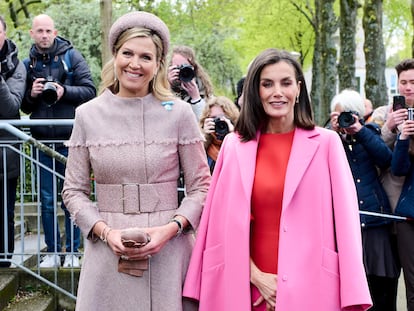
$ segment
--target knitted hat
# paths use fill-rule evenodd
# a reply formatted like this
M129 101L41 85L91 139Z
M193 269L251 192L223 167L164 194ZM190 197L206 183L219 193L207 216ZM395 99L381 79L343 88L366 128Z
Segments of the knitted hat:
M159 18L153 14L147 12L139 11L135 11L126 14L117 19L113 24L109 32L109 46L112 53L114 53L114 46L117 40L121 33L128 29L135 27L140 27L152 30L161 38L163 46L163 57L165 57L168 53L170 38L169 30L165 23Z

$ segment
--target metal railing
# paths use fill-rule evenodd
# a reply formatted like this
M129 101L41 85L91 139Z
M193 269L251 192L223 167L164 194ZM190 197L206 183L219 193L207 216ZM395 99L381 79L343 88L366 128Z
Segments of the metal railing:
M7 160L6 153L12 153L18 155L20 162L20 173L17 187L15 205L15 232L14 241L15 245L13 254L8 252L9 240L7 227L7 217L3 217L3 228L2 237L4 244L4 253L0 253L0 263L10 262L12 268L20 269L67 296L76 300L78 268L65 268L64 281L59 273L61 267L47 268L43 269L39 267L42 257L47 254L52 254L46 252L42 222L42 207L40 195L40 170L47 170L52 176L53 183L54 229L56 242L56 227L59 226L60 232L66 234L63 223L65 215L60 207L61 202L59 185L63 183L64 177L55 171L56 161L65 164L66 157L56 152L53 147L64 142L59 140L47 141L37 141L29 135L28 128L34 126L65 126L73 124L73 120L37 120L22 119L18 120L0 120L0 129L5 130L17 137L15 140L5 141L0 141L0 150L3 156L2 186L3 194L3 215L7 215L7 178ZM52 158L52 168L47 167L39 161L39 152L44 152ZM54 254L61 256L67 255L67 252L58 252L56 248ZM82 247L76 254L70 253L82 257ZM64 241L63 234L61 240Z

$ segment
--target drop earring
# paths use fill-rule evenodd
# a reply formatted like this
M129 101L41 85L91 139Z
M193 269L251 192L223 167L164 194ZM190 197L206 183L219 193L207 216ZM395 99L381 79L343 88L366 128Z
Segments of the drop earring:
M114 82L118 81L117 80L116 65L114 64L113 68L114 78Z

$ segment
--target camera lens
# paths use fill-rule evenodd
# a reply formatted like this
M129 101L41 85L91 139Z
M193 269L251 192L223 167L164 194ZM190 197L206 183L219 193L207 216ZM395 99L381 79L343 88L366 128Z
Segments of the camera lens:
M179 79L183 82L189 82L195 77L195 73L193 67L190 65L183 65L179 67Z
M350 111L345 111L347 112L342 112L338 117L338 122L340 127L343 128L347 128L351 126L351 125L355 123L355 120L352 112Z
M227 122L222 120L218 117L214 119L215 127L215 133L218 140L223 140L225 136L229 133L229 128Z
M48 82L45 83L42 93L42 98L47 105L53 105L57 100L57 90L53 82L48 81Z

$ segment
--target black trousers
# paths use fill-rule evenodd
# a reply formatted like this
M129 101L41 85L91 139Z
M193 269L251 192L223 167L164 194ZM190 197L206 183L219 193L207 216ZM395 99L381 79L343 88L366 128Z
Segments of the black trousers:
M414 222L399 222L396 226L397 232L397 236L398 250L401 264L403 271L406 290L407 310L410 311L414 311Z
M368 275L367 278L370 291L371 297L373 301L373 306L369 311L396 311L397 292L398 284L398 278L394 278L384 277L372 275Z
M0 243L0 259L4 259L7 258L11 260L14 249L14 213L16 194L17 178L13 178L11 179L7 179L7 203L5 209L4 202L5 198L4 193L4 183L2 179L0 182ZM9 262L0 262L0 267L8 267L12 264ZM6 245L6 231L7 233L7 252L9 254L5 257ZM6 220L6 226L4 225Z

